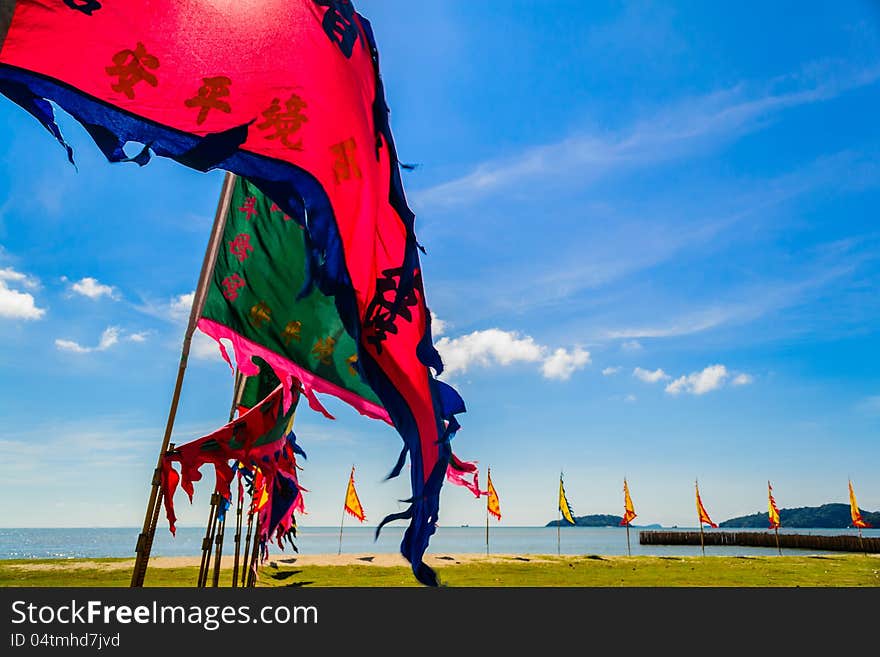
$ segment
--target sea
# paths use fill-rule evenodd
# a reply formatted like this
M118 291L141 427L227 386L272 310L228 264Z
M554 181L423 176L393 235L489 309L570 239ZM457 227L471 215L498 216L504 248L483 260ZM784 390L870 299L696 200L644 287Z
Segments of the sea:
M55 559L132 557L140 528L0 528L0 559L22 559L51 558ZM557 529L553 527L489 527L489 552L521 555L558 553L572 555L627 555L627 529L620 527L561 527L557 545ZM386 526L375 539L375 527L354 526L342 529L341 551L346 554L398 553L404 527ZM438 527L427 553L434 555L486 552L486 527ZM200 554L205 528L178 527L176 537L160 526L154 540L151 556L191 556ZM295 542L298 554L336 554L340 549L340 527L300 527ZM678 556L700 555L700 546L675 546L639 545L639 528L633 526L630 530L630 547L633 555ZM776 554L776 549L733 546L706 546L706 554L722 556L751 556ZM836 535L857 533L855 529L781 529L780 533ZM283 551L274 544L270 549L270 556L282 557L295 554L288 544ZM233 549L232 534L227 532L223 551L228 555ZM822 554L822 551L784 549L785 554ZM865 537L880 537L880 529L862 530ZM681 531L698 529L678 527Z

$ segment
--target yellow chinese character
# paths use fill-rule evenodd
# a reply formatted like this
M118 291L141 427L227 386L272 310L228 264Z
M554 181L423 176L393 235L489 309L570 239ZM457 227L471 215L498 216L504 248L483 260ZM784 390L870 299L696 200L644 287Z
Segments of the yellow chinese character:
M335 339L331 337L328 337L324 339L318 339L312 349L312 352L319 358L320 362L326 365L330 365L333 352L335 345Z
M301 321L296 320L288 323L283 331L282 335L285 345L289 344L291 340L296 340L298 343L301 339L301 331L302 325Z
M250 309L250 317L252 322L256 328L261 328L264 323L271 320L271 309L266 303L261 301Z

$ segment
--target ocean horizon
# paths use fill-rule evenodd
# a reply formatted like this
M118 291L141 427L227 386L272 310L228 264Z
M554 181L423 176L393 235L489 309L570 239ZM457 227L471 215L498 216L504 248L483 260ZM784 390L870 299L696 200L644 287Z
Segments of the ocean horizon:
M0 528L0 559L132 558L140 527L81 528ZM622 527L562 527L559 534L559 553L567 554L627 555L626 529ZM555 527L510 527L489 527L489 552L504 554L557 554L557 531ZM344 527L342 538L342 552L346 554L370 554L397 553L405 527L386 526L375 540L375 526ZM486 526L454 527L438 527L428 550L433 555L486 552ZM275 543L269 548L270 558L304 554L336 554L340 547L340 527L300 527L295 541L297 553L287 545L283 551ZM176 538L165 528L160 527L154 539L151 556L199 556L205 531L204 527L178 527ZM702 553L698 546L639 545L639 535L642 528L633 526L630 530L630 543L633 556L694 556ZM706 554L720 556L755 556L776 554L776 549L738 546L706 546ZM779 534L856 535L856 529L798 528L783 528ZM229 555L234 551L233 532L227 530L222 553ZM785 554L827 554L823 551L785 549ZM862 530L865 537L880 537L880 528ZM699 527L661 527L668 531L698 530ZM736 529L736 531L769 531L762 529ZM707 534L725 529L704 529ZM660 529L653 525L644 530Z

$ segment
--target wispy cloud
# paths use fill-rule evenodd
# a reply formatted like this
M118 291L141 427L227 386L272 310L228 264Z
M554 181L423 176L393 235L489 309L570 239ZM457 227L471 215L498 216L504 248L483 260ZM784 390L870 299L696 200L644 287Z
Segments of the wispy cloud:
M859 412L873 416L875 415L880 416L880 394L866 397L857 403L856 407Z
M123 341L127 341L137 343L144 343L150 333L145 331L132 333L127 333L117 326L110 326L103 331L96 346L85 346L73 340L59 338L55 340L56 347L60 350L80 354L106 351Z
M464 176L415 193L413 202L420 207L461 204L503 190L527 180L532 184L538 181L564 182L575 176L579 182L585 183L620 169L637 167L682 157L713 140L730 139L760 128L780 112L793 107L829 100L847 91L874 83L880 76L880 67L854 71L833 71L829 63L807 66L809 74L801 72L758 83L743 82L730 88L686 100L647 119L615 133L570 136L558 142L533 147L511 158L484 162Z
M191 307L194 300L194 291L188 293L180 294L165 300L148 300L134 307L137 311L147 315L167 322L178 323L183 323L187 321L189 317Z
M46 310L37 306L33 294L14 288L22 288L33 290L39 288L39 283L36 278L15 270L11 267L0 269L0 318L31 320L41 319L45 315Z
M552 349L537 342L530 336L497 329L479 330L457 338L443 337L435 343L444 363L444 378L466 371L473 366L488 367L495 365L504 367L519 363L539 363L544 377L550 379L567 380L575 371L584 367L591 361L589 352L579 347L569 349L561 348Z
M604 368L601 372L603 376L609 376L613 375L617 373L621 370L621 366L615 366L609 367Z
M82 354L106 350L117 344L119 341L120 328L112 326L105 329L101 335L97 346L84 346L75 341L64 339L55 339L55 345L59 350Z

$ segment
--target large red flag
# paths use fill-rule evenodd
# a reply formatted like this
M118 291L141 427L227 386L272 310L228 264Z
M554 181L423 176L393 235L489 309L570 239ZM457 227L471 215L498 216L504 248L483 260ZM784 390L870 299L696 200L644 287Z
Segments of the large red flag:
M451 454L449 440L459 426L453 415L464 411L464 402L452 388L435 379L443 366L433 345L412 214L405 199L378 66L378 53L370 25L347 0L262 0L258 3L208 0L127 0L123 2L18 0L0 54L0 91L35 116L66 147L48 101L53 101L82 124L109 160L146 164L153 152L202 171L219 168L244 176L305 229L308 253L306 290L313 285L334 298L344 326L358 346L357 370L382 403L405 445L391 476L399 474L409 454L412 492L410 507L383 520L410 519L400 548L420 582L437 584L436 575L422 560L439 513L439 495ZM144 144L140 153L126 154L127 143ZM291 373L275 372L285 382Z

